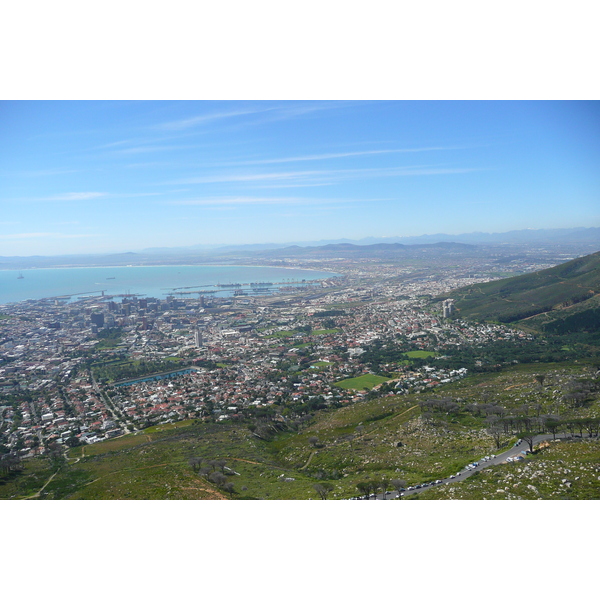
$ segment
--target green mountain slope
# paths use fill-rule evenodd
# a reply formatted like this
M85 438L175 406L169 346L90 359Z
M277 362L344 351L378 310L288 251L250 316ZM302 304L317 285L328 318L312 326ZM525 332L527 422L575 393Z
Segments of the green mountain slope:
M598 293L600 295L600 252L566 262L561 265L533 273L458 289L440 298L454 297L458 314L462 317L480 320L490 320L510 323L545 314L545 320L532 321L531 325L537 324L538 328L546 329L549 323L556 319L564 319L572 314L592 311L587 316L583 314L571 324L575 327L587 327L587 320L592 328L597 320ZM565 329L570 329L568 323Z

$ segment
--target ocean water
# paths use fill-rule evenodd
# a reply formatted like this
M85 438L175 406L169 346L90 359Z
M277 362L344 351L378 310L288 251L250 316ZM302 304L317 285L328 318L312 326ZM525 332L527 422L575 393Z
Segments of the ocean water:
M227 296L234 292L230 289L219 288L218 284L265 282L283 284L329 278L336 274L328 272L277 267L223 266L194 266L96 267L27 269L22 271L0 270L0 304L69 295L75 300L80 296L105 294L110 295L136 294L149 297L164 298L169 295L180 297L198 298L197 294L177 295L182 292L190 292L196 289L217 290L212 296ZM251 286L244 286L243 290L249 290Z

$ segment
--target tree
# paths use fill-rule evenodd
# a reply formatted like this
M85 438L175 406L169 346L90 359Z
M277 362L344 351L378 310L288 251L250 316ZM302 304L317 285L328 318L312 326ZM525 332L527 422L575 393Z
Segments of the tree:
M530 452L533 452L533 441L537 434L534 432L526 431L521 433L521 439L522 439L528 443Z
M200 469L202 462L202 458L200 457L193 457L189 459L188 458L188 463L196 473Z
M377 495L377 493L381 487L381 482L376 480L372 480L368 483L370 483L371 489L373 494Z
M562 427L562 423L557 416L552 415L548 415L545 421L545 426L546 430L550 432L553 436L553 439L556 439L556 434L558 430Z
M0 470L6 474L21 468L21 463L20 459L17 455L13 454L6 454L0 457Z
M210 481L218 486L222 486L226 483L227 479L226 476L219 472L212 472L209 477L209 481Z
M232 497L235 490L234 489L234 484L231 482L225 482L222 486L223 490L229 493L230 497Z
M539 375L535 375L535 379L542 388L545 379L545 375L541 374L537 374Z
M391 484L394 488L399 494L406 486L406 481L402 479L392 479L390 482Z
M379 483L383 493L383 497L384 501L386 499L386 495L385 493L390 484L390 482L389 478L385 477L383 477Z
M497 418L493 418L488 420L489 424L486 432L493 438L495 443L496 449L500 449L502 444L502 435L504 431L504 428Z
M316 448L319 442L319 441L318 437L314 436L312 436L308 438L309 445L310 444Z
M333 484L327 483L319 483L312 486L317 492L322 500L326 500L328 495L334 488Z
M364 481L363 482L359 482L356 486L360 493L364 495L368 500L371 488L370 482Z

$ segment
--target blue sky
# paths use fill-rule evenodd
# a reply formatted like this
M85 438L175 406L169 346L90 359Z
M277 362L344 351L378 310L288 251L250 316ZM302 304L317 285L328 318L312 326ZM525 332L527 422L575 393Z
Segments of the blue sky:
M0 101L0 255L41 255L135 251L158 246L284 242L345 238L407 236L438 233L497 232L519 229L600 226L600 106L599 102L355 101L164 101Z

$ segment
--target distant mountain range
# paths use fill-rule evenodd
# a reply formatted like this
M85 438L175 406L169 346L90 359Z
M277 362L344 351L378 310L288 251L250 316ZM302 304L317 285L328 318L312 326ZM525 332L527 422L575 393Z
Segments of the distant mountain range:
M358 245L347 243L329 244L321 246L311 246L307 247L293 246L280 249L267 250L260 252L253 252L252 256L262 256L270 258L392 258L404 256L413 256L417 253L430 252L449 255L458 253L463 256L477 251L477 246L452 242L439 242L433 244L407 245L396 243L383 243L367 245Z
M475 233L455 235L441 234L411 237L377 238L370 237L359 240L338 239L283 244L201 245L167 248L150 248L137 252L93 255L89 254L56 256L0 257L0 269L17 269L60 266L113 266L124 265L191 264L205 262L230 262L238 258L258 258L281 259L285 258L366 257L389 258L437 253L448 255L459 254L463 256L476 255L487 248L510 247L539 247L550 246L554 249L568 246L578 254L586 254L600 250L600 228L571 228L573 229L523 230L501 233Z
M362 246L377 244L395 244L412 245L433 244L443 242L449 242L480 245L485 244L495 245L500 244L520 245L525 244L600 244L600 227L587 228L580 227L567 229L532 229L518 230L501 233L489 233L477 232L453 235L441 233L417 236L379 238L375 237L368 237L357 240L345 238L314 241L300 241L285 243L250 244L240 245L206 245L198 244L193 246L173 248L149 248L142 251L144 253L173 253L195 251L215 253L244 252L257 252L294 246L307 247L312 247L336 244L349 244Z

